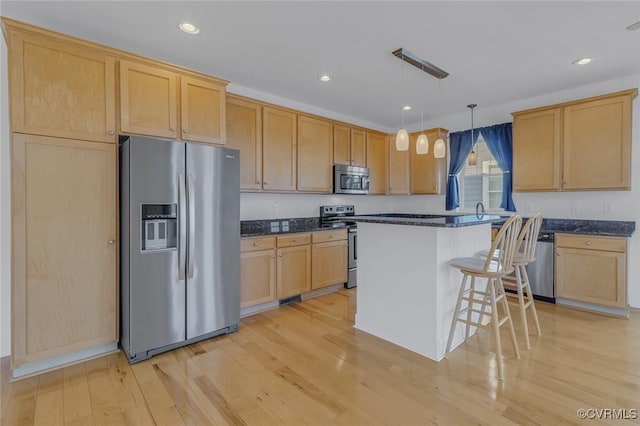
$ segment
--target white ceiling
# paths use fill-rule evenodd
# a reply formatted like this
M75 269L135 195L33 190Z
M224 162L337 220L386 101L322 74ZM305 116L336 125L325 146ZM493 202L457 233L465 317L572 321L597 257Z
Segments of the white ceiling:
M174 63L224 78L235 84L311 105L374 124L378 129L389 130L399 127L402 105L409 104L414 108L403 116L405 123L420 122L420 104L424 103L425 120L466 110L466 104L477 103L480 108L620 77L640 73L640 31L626 31L626 27L640 20L640 1L580 1L558 2L526 1L455 1L371 2L303 1L295 2L145 1L141 2L119 1L104 2L90 1L2 1L0 5L1 15L100 43ZM390 53L401 46L449 72L449 78L438 80L397 59ZM200 26L200 35L192 36L182 33L177 26L184 19ZM595 57L590 65L579 67L571 64L571 60L585 56ZM320 83L316 78L325 72L334 77L332 83Z

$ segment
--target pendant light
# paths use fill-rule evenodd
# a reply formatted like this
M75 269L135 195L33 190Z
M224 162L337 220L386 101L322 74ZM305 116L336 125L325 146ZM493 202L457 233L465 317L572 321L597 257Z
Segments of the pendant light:
M439 159L440 158L444 158L446 154L446 143L442 138L438 138L434 144L434 157ZM439 80L438 85L438 100L440 112L440 115L442 115L441 90L441 84Z
M407 151L409 147L409 136L407 131L404 127L403 112L401 114L401 127L398 131L396 135L396 151Z
M421 127L422 133L418 137L416 143L416 153L419 155L424 155L428 153L429 149L429 142L427 137L424 132L424 101L422 97L421 104ZM421 92L423 92L423 88L424 78L421 78Z
M473 111L477 104L468 104L467 106L471 111L471 132L472 150L468 158L468 164L472 166L473 166L477 165L477 155L474 150L473 145L474 140L473 135L474 131L473 122Z

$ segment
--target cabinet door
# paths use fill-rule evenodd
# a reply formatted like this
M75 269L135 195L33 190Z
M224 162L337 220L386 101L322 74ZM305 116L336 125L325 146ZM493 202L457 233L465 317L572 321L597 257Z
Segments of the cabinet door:
M370 170L370 189L369 194L374 195L385 194L387 186L386 181L386 158L386 136L374 133L368 133L367 138L367 151L366 155L367 159L367 163Z
M274 191L296 191L296 151L297 139L296 114L286 111L269 107L263 107L263 189Z
M297 174L297 191L317 192L332 193L333 185L333 172L332 168L333 156L333 131L332 124L328 121L313 118L305 116L298 115L298 124L297 163L298 176Z
M183 76L180 78L181 84L181 128L183 140L220 144L225 144L225 85L212 81L207 81Z
M388 194L409 194L409 155L408 151L397 151L395 144L395 135L387 137L387 149L389 161L388 164Z
M60 43L11 31L9 39L10 51L10 80L12 131L16 132L102 142L115 142L115 62L113 58L65 43Z
M316 289L336 284L348 282L348 240L337 241L314 244L312 246L312 277L311 288Z
M281 299L301 294L311 289L311 247L308 245L294 246L277 249L277 298Z
M366 167L366 133L361 130L351 129L351 166Z
M170 138L177 138L177 75L171 72L132 62L120 61L120 127L122 132Z
M563 298L613 307L627 308L626 293L626 276L625 253L557 247L556 252L556 296Z
M233 97L227 95L226 102L226 121L227 147L240 150L240 189L245 190L260 190L262 186L262 108L260 104Z
M560 171L561 163L561 108L552 108L547 110L532 112L514 116L513 131L513 190L518 191L540 191L561 190L561 175Z
M351 165L351 130L348 126L338 125L337 124L333 126L334 138L334 155L333 162L337 164Z
M276 272L275 249L242 253L240 256L241 295L241 308L243 308L267 302L274 301L276 296Z
M563 185L564 189L630 189L631 111L631 95L578 103L564 108L564 144Z
M117 145L19 134L14 134L13 143L12 207L13 225L13 368L25 363L67 354L117 341L117 255Z
M446 133L437 130L425 132L429 142L429 150L427 154L416 154L416 145L417 139L420 133L410 135L410 145L409 149L410 155L410 190L411 194L440 194L444 193L446 185L445 177L446 175L446 159L435 159L433 152L433 145L438 138L442 138L446 140Z

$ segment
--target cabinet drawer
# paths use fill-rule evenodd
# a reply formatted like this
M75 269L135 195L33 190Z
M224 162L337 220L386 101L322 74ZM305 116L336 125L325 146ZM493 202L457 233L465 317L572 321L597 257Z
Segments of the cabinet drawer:
M325 231L317 232L312 233L312 243L319 243L331 241L347 240L347 229L340 229L338 230Z
M276 237L259 237L255 238L241 238L240 252L250 252L254 251L272 249L276 247Z
M582 235L556 234L556 247L578 248L582 249L595 250L619 252L626 252L626 238L605 237Z
M302 233L300 234L293 234L283 235L277 236L277 245L279 248L283 247L296 246L301 245L310 244L311 240L311 235L308 233Z

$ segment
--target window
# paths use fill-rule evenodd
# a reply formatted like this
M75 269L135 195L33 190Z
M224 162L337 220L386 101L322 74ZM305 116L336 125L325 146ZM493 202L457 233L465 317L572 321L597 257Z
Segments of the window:
M487 210L502 210L500 207L502 196L502 171L497 162L489 150L481 135L479 135L475 148L477 159L477 165L469 165L467 160L459 176L461 197L461 209L466 210L474 210L477 203L482 202Z

